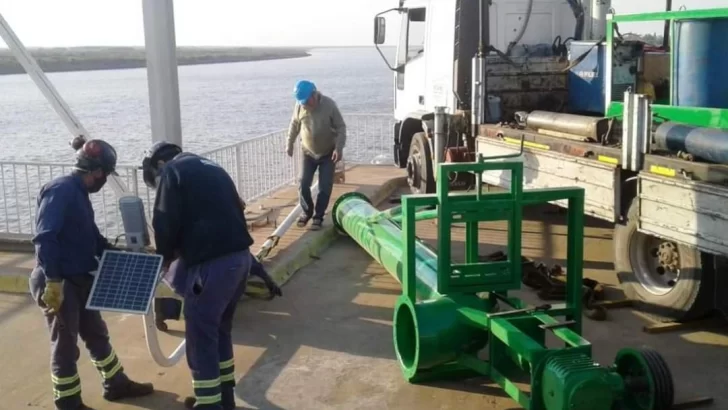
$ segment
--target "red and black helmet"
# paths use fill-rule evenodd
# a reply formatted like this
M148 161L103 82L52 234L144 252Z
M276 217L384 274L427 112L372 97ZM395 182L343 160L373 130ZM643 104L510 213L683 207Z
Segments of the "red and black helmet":
M114 172L117 162L117 154L114 148L108 143L99 139L93 139L84 142L80 147L74 146L77 149L76 154L76 163L74 169L85 172L90 172L101 169L107 176Z

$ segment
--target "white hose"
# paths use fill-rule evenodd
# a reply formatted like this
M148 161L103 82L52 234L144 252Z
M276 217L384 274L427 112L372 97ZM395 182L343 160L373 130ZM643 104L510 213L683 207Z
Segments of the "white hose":
M510 56L511 52L515 46L519 43L525 33L526 29L528 26L532 13L532 9L534 0L529 0L524 21L516 37L509 45L505 54Z
M265 241L261 248L255 256L259 261L266 257L275 246L277 246L279 240L290 228L302 213L302 208L299 203L288 215L284 220ZM316 196L318 192L318 182L312 186L311 191L312 198Z
M178 346L169 357L165 356L161 349L158 338L158 331L155 322L154 313L151 308L143 317L145 336L149 352L155 362L162 367L171 367L175 365L184 357L186 350L186 341L184 338Z

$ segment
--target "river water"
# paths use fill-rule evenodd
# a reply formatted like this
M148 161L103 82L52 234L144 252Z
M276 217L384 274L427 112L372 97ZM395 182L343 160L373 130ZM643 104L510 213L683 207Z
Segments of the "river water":
M291 92L298 79L309 79L315 82L320 90L335 99L343 113L390 113L392 109L392 75L374 47L368 48L313 49L309 58L179 67L179 78L182 124L185 149L200 152L287 127L294 103ZM52 73L47 75L92 137L105 139L117 147L121 163L137 163L151 140L146 69ZM0 76L0 161L71 161L73 153L68 144L71 135L27 75Z

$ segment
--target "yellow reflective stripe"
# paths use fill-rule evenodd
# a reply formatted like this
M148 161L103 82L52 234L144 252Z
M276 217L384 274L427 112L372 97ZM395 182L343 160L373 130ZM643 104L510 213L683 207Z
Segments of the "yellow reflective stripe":
M222 398L222 394L215 394L217 395L209 396L195 396L196 400L195 407L198 405L217 404L215 403L221 402Z
M105 379L110 379L116 375L121 368L122 366L120 361L117 362L117 363L111 370L107 371L100 370L101 376Z
M234 373L230 373L232 374L223 375L222 374L220 378L221 382L234 382L235 380L235 375Z
M219 386L220 384L220 380L218 377L217 379L209 380L193 380L193 387L196 388L214 388Z
M80 385L68 390L63 390L53 389L53 391L55 399L59 399L72 396L79 394L80 394L81 390L81 385Z
M233 366L234 364L234 359L232 359L222 362L220 362L220 369L225 369Z
M76 374L76 375L68 377L57 377L53 375L51 375L52 380L53 384L59 385L63 385L70 384L79 380L80 378L78 374Z
M92 360L92 363L97 367L104 367L110 364L116 357L115 351L113 350L112 350L109 356L106 358L100 361L96 361Z

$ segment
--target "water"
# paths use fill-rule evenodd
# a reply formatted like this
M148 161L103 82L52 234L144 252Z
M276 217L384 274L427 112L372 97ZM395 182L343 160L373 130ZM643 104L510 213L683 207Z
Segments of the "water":
M292 89L297 80L306 78L315 82L319 90L335 99L343 113L388 113L392 111L392 75L374 48L344 48L340 49L314 49L309 58L179 67L179 78L183 135L185 149L196 152L205 151L287 127L293 108ZM50 79L92 137L105 139L117 148L120 164L137 164L151 140L146 69L130 69L47 74ZM68 144L71 135L27 75L0 76L0 161L38 161L71 162L73 153Z

